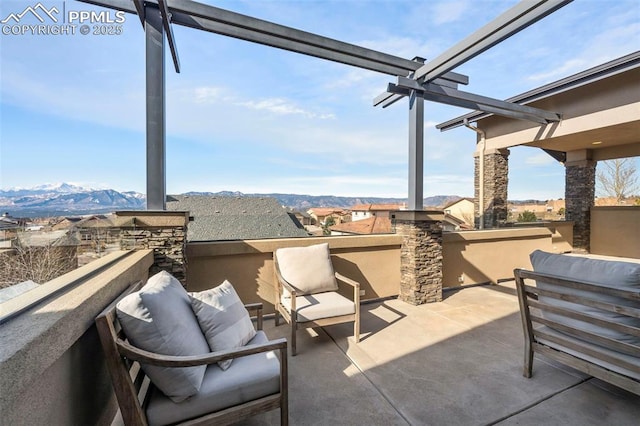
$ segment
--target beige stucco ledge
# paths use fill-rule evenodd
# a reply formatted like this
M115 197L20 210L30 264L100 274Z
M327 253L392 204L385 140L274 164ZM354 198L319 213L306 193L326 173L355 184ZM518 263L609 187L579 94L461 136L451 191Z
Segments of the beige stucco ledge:
M12 405L19 402L22 394L28 387L39 388L38 380L44 372L68 351L94 323L95 317L131 283L148 277L148 271L153 262L153 252L149 250L125 252L116 252L80 268L55 280L57 285L64 285L66 280L71 283L67 289L12 318L0 325L0 413L10 413ZM67 366L73 371L77 366ZM56 389L45 389L47 393Z
M549 238L552 234L548 228L544 227L526 227L522 228L508 228L484 230L449 232L443 233L443 242L478 241L483 241L526 238L529 239L538 237L539 238Z

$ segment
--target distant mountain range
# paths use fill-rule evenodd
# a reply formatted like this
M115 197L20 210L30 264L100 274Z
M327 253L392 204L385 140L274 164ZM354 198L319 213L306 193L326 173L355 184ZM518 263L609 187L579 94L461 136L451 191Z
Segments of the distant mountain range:
M13 188L6 190L0 190L0 211L16 217L60 216L93 213L103 213L115 210L143 209L145 205L145 195L133 191L121 192L111 189L101 189L87 188L65 183L43 185L31 188Z
M15 217L29 217L62 216L109 212L116 210L136 210L145 208L146 198L144 194L132 191L121 192L111 189L102 189L88 188L66 183L43 185L31 188L13 188L5 190L0 190L0 213L6 212ZM380 203L403 203L408 200L401 198L362 197L314 196L309 195L273 193L269 194L244 194L240 192L222 191L220 192L188 192L183 195L271 197L276 199L284 206L297 210L305 211L312 207L332 207L349 208L357 204ZM440 207L463 197L452 195L442 195L424 198L424 205L430 207Z

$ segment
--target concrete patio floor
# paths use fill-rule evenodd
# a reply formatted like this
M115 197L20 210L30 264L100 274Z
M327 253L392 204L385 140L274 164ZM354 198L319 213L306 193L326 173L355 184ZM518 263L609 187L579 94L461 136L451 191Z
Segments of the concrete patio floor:
M348 324L298 332L298 356L289 358L289 393L290 421L292 425L576 425L638 425L640 421L640 397L537 355L531 380L523 377L523 339L518 305L513 283L469 288L446 293L442 303L414 306L395 300L363 305L361 316L362 341L356 345L350 337L353 328ZM248 425L279 425L279 412L275 410L242 423ZM265 322L265 331L272 338L289 336L286 324L276 328L271 320Z

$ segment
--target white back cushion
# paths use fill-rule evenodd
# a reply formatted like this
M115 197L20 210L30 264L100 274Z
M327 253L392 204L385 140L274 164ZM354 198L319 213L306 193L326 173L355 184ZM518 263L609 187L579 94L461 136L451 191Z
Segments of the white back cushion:
M116 314L130 343L142 349L159 354L179 356L200 355L210 353L209 348L191 307L189 296L179 281L164 270L150 278L142 289L123 298L116 306ZM143 364L142 367L151 380L161 391L175 402L179 402L199 391L206 369L206 365L180 368L169 368Z
M282 277L294 287L299 292L298 295L312 294L329 291L336 291L338 288L333 267L331 261L328 243L326 243L304 247L300 247L284 248L276 250L275 254Z
M254 327L247 311L231 283L225 280L219 287L196 293L189 293L192 307L211 350L218 351L238 348L246 345L256 334ZM219 361L218 365L224 370L228 369L233 360Z

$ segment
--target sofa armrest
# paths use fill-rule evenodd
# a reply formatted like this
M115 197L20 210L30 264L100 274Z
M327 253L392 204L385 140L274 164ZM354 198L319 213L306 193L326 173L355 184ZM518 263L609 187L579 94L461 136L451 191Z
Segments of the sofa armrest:
M220 361L251 355L258 353L279 350L286 354L287 342L285 338L278 339L269 341L263 344L251 345L247 345L240 348L228 350L212 352L207 354L194 356L172 356L159 354L143 350L134 346L127 342L119 339L116 342L120 354L133 361L137 361L146 364L167 367L185 367L214 364Z

